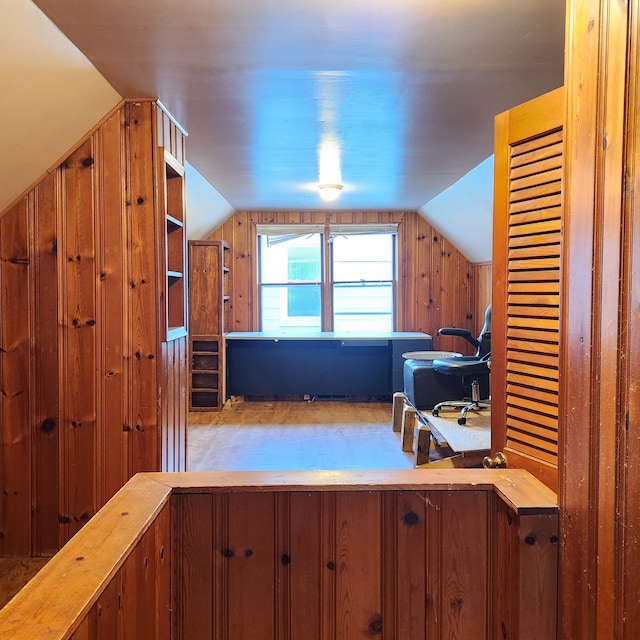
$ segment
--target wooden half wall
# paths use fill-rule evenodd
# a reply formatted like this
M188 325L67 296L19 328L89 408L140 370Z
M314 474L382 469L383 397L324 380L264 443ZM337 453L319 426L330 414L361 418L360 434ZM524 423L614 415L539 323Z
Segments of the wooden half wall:
M137 471L185 469L186 374L186 338L162 344L158 331L160 260L163 245L159 241L164 223L157 213L157 175L153 168L163 146L184 163L184 136L158 104L151 101L124 102L18 202L0 215L0 490L0 556L52 555Z
M555 495L526 472L515 470L421 470L393 471L333 471L176 474L141 474L132 479L58 555L0 612L0 635L3 639L80 640L107 638L210 640L354 640L371 638L421 640L428 638L548 640L556 639L558 528Z
M491 265L473 265L445 238L415 211L263 211L238 211L209 235L209 239L225 240L230 244L232 252L233 302L231 312L231 331L257 331L258 314L256 306L256 224L351 224L398 223L398 288L397 331L422 331L434 336L434 349L464 351L466 347L459 338L437 337L438 328L453 326L471 330L474 334L480 332L484 319L484 311L490 300Z

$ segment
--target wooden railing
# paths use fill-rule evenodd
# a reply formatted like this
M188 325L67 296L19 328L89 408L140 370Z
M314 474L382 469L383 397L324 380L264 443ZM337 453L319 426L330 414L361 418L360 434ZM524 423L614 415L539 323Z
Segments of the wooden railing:
M556 637L557 515L555 495L526 472L511 470L449 470L272 472L264 473L141 474L133 478L0 613L0 638L79 639L109 638L286 640L380 638L410 640L414 638L500 638L541 640Z

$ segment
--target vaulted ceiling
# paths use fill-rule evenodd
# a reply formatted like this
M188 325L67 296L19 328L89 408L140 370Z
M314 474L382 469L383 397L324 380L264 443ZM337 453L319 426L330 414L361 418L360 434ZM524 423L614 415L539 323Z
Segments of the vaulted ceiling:
M421 210L429 216L428 204L492 154L494 114L563 84L564 6L563 0L223 0L112 0L103 3L80 0L33 0L91 62L121 97L158 97L188 132L189 163L236 209L313 209L329 206L352 209L384 208ZM315 190L319 181L338 182L344 185L338 204L325 205Z

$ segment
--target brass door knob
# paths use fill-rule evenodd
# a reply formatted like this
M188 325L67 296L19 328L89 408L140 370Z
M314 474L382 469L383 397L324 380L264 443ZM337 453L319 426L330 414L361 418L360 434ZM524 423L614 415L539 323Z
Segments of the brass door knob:
M490 456L486 456L483 460L483 467L487 469L507 468L507 460L505 455L501 452L497 452L495 456L492 459Z

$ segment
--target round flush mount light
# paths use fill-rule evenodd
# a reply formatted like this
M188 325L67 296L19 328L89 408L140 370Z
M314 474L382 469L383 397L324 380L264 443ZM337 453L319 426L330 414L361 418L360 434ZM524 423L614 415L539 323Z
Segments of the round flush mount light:
M318 187L320 195L323 200L327 202L331 202L337 200L340 195L341 191L343 187L341 184L335 184L329 183L327 184L320 184Z

